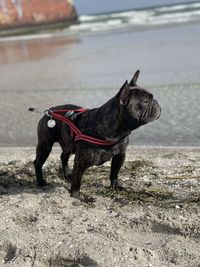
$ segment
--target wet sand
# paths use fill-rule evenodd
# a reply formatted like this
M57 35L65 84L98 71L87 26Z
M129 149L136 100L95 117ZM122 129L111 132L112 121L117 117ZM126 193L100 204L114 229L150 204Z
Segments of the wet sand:
M71 36L57 34L53 38L36 40L25 40L8 43L4 42L0 43L0 91L1 95L0 104L0 146L32 146L36 144L36 128L40 115L26 112L29 107L36 107L42 110L58 104L71 103L78 104L87 108L97 107L105 102L117 92L126 79L130 79L135 70L142 69L138 84L153 92L162 107L162 114L159 120L134 132L131 138L131 144L140 145L185 145L200 146L200 108L199 104L200 94L200 62L198 57L200 41L199 24L187 25L136 31L131 31L131 29L99 33Z

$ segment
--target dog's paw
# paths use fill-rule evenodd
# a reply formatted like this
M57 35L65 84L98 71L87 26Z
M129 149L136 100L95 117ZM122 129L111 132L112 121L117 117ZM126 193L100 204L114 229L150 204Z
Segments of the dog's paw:
M118 180L116 180L116 179L112 181L110 187L112 189L118 191L120 191L124 189L121 184L120 184Z
M72 191L70 196L79 200L80 200L80 195L79 191Z

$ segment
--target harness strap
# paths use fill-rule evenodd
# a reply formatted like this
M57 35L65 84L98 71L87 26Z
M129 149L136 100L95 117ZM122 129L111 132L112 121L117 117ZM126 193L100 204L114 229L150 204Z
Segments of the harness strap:
M48 111L52 117L65 123L68 125L71 131L71 135L75 138L74 139L75 142L80 141L85 141L92 144L103 146L110 146L115 144L118 142L112 141L103 140L96 138L92 137L88 135L83 134L74 124L72 121L62 115L58 114L59 113L67 112L71 111L79 113L82 113L88 110L84 109L77 109L75 110L53 110L55 111L50 110Z

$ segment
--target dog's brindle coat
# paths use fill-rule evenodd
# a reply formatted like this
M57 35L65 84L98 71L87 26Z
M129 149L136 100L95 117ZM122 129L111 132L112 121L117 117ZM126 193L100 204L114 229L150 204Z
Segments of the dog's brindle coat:
M110 177L112 188L118 189L118 174L125 159L125 152L128 144L130 132L147 123L155 120L159 118L161 110L157 101L153 99L153 95L149 92L136 84L139 74L138 70L134 75L130 83L126 81L118 93L106 103L99 108L92 109L77 115L73 121L75 125L79 128L82 133L97 138L116 142L116 144L111 146L98 146L82 141L74 143L68 125L60 121L56 120L56 126L52 128L47 127L48 116L44 115L39 122L38 127L38 143L36 151L36 158L34 162L37 182L37 186L43 186L47 184L43 178L42 167L50 153L54 143L58 142L62 149L61 159L65 178L71 182L71 196L78 198L81 184L81 179L86 169L94 165L101 165L112 158ZM76 109L81 107L73 105L64 105L51 108L51 110L68 109ZM71 174L68 167L68 162L70 155L75 153L74 166Z

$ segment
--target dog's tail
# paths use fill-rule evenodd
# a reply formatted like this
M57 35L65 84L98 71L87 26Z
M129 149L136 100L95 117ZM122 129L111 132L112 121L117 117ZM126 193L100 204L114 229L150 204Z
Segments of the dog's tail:
M28 111L38 113L42 113L44 112L38 109L29 107L31 108L28 109Z

